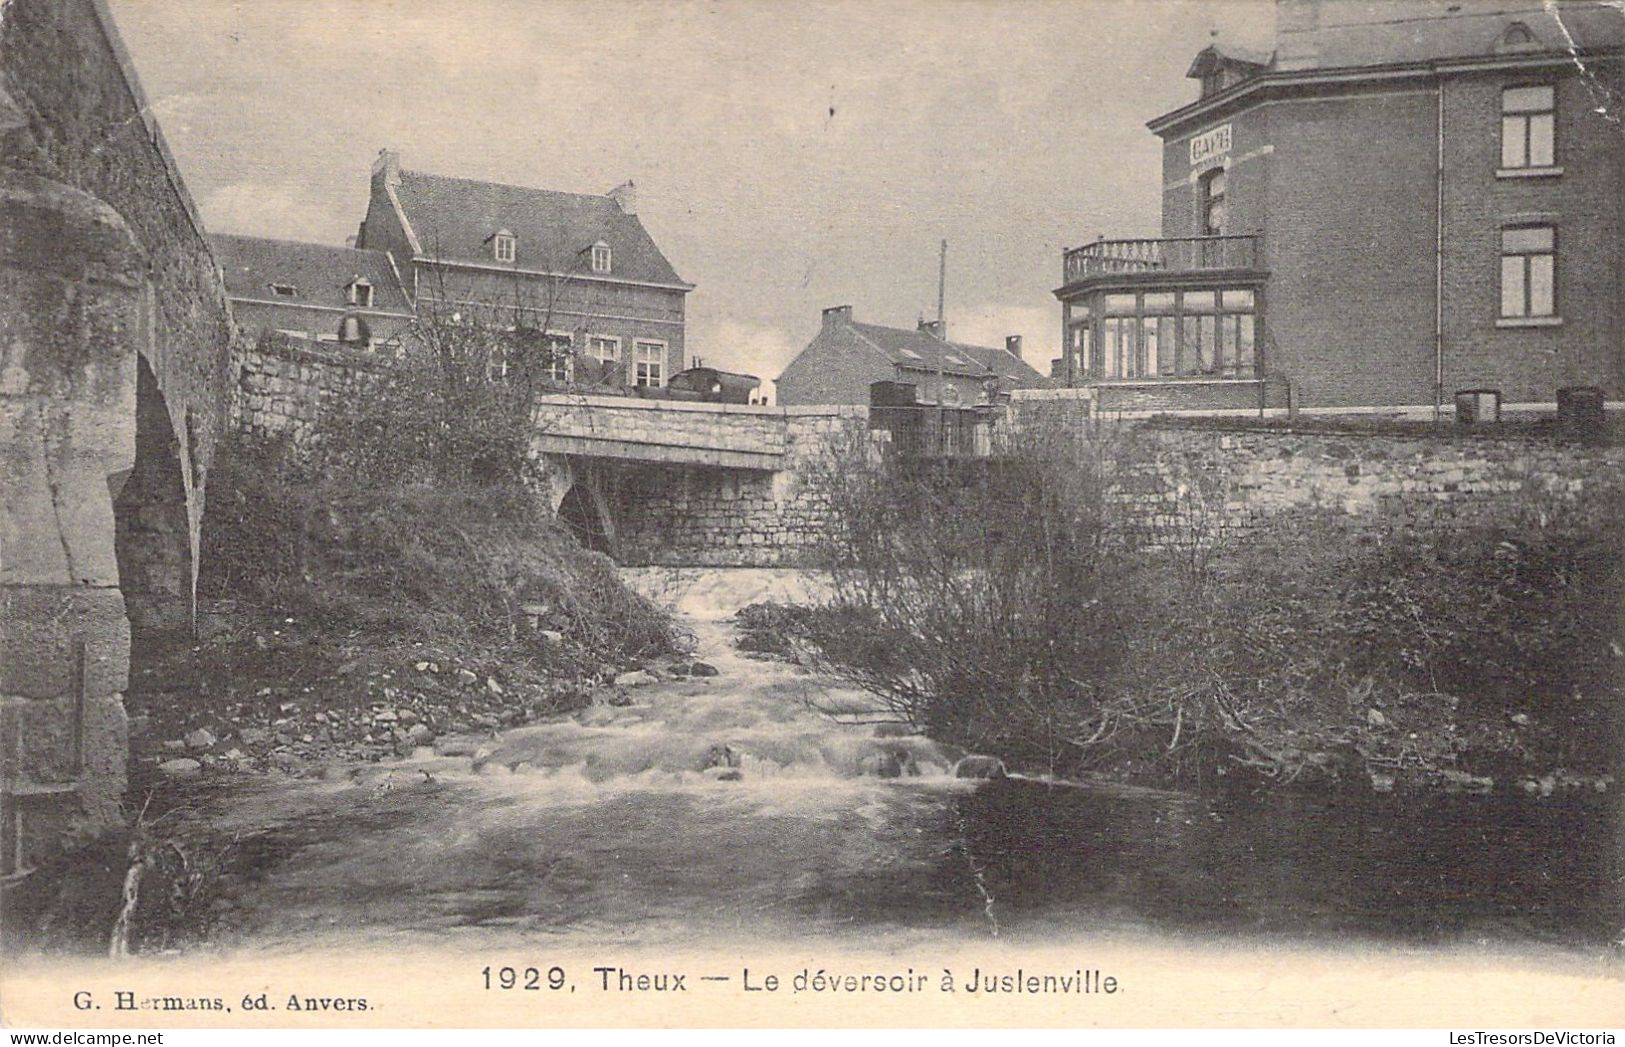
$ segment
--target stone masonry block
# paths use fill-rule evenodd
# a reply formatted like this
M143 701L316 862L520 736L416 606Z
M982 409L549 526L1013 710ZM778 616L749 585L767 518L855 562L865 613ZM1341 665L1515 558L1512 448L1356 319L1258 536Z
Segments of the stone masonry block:
M129 627L122 595L117 588L87 587L0 586L0 694L32 699L55 699L71 692L73 679L72 641L77 635L87 643L86 688L90 695L121 693L127 689L129 665Z

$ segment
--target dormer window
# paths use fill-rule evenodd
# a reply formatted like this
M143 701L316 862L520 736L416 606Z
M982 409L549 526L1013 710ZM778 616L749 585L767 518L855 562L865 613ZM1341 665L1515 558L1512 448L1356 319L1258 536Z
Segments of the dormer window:
M363 308L370 308L373 303L373 289L369 282L363 279L357 278L347 285L347 299L350 304Z
M273 293L279 297L295 297L297 293L296 287L290 284L272 283L270 286Z
M516 238L505 229L496 233L492 238L494 258L499 262L512 263L516 258Z
M1497 42L1494 49L1496 53L1503 53L1542 50L1543 46L1524 22L1513 22L1507 28Z
M607 273L611 271L612 265L612 254L610 246L601 241L591 247L591 270L596 273Z

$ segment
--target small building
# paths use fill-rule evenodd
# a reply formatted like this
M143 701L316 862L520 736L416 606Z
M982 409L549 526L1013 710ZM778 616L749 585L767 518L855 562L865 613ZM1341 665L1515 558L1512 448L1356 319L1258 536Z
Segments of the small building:
M698 364L674 375L668 385L672 390L691 394L698 400L717 403L751 404L760 385L760 378L753 375L726 371Z
M237 325L248 332L274 332L319 342L344 343L370 351L384 350L393 354L408 332L415 315L393 262L385 252L247 236L215 234L208 238L220 267Z
M1186 74L1201 85L1196 100L1149 122L1163 142L1161 236L1097 240L1064 253L1060 288L1064 354L1055 372L1065 385L1090 387L1106 409L1434 407L1464 389L1496 389L1507 403L1551 404L1561 387L1596 386L1613 400L1625 393L1625 144L1617 107L1625 92L1625 15L1616 4L1579 0L1462 0L1448 5L1393 1L1278 0L1275 50L1260 55L1217 42L1198 54Z
M869 404L871 385L885 380L916 386L920 403L966 406L996 402L1015 389L1050 388L1052 383L1022 360L1020 336L1010 336L1004 349L948 341L937 321L921 321L915 330L854 322L850 305L823 309L821 330L776 379L777 402L782 405L815 404Z
M661 387L685 367L685 302L694 285L682 280L638 218L634 185L630 181L603 195L571 193L423 173L400 168L398 155L386 148L373 167L368 211L357 238L358 246L387 253L393 259L419 312L477 316L484 322L541 330L547 340L554 381L604 388Z

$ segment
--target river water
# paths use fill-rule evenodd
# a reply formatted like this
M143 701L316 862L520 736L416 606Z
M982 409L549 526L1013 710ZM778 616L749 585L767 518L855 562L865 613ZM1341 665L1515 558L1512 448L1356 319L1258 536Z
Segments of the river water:
M239 827L256 870L221 923L221 943L274 952L333 946L481 947L522 941L647 947L764 942L909 945L1201 938L1305 944L1356 942L1466 948L1534 947L1581 955L1603 953L1622 926L1619 804L1611 798L1532 801L1477 797L1331 799L1280 793L1222 800L1141 789L952 778L951 757L923 738L876 738L864 712L869 700L795 666L745 657L732 648L731 612L745 602L805 594L807 579L773 571L637 572L629 580L687 614L702 658L721 670L716 678L664 681L631 690L633 705L599 707L480 741L479 769L466 751L360 768L336 781L264 781L216 799L207 815L224 832ZM885 780L871 775L878 753L908 751L922 774ZM705 768L716 746L729 746L738 768Z

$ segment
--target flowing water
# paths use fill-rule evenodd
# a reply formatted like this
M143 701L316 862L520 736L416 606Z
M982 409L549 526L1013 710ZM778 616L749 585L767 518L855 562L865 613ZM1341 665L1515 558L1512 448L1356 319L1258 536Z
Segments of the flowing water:
M631 690L631 706L601 706L478 741L483 750L366 767L339 781L267 781L217 799L209 817L226 832L239 825L257 870L222 929L223 941L276 951L335 945L482 946L520 940L651 946L705 942L1011 942L1191 935L1312 942L1353 940L1598 949L1621 930L1618 806L1608 799L1533 802L1471 797L1328 799L1283 794L1212 800L1171 792L1013 780L982 782L952 778L953 755L921 737L876 738L870 700L796 667L736 653L729 618L741 603L804 593L806 579L770 571L627 572L636 586L676 601L718 677L658 682ZM881 779L872 773L887 754L912 760L919 775Z

